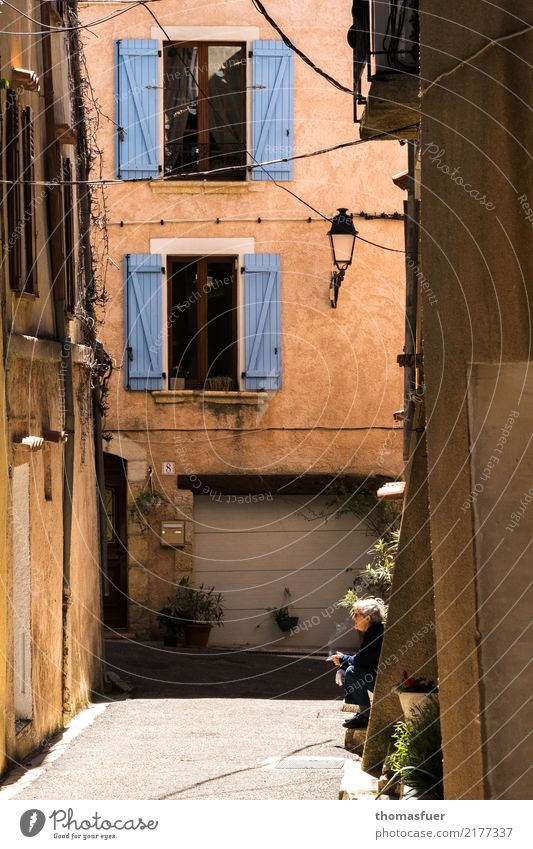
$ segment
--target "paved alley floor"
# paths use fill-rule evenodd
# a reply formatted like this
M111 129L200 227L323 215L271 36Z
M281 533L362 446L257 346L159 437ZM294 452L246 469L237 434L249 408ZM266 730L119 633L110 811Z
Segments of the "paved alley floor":
M337 799L341 775L340 769L275 768L276 759L290 756L346 758L340 708L340 690L334 685L333 674L324 658L208 650L163 649L161 644L137 644L113 642L106 644L107 667L136 686L130 697L113 701L102 697L104 709L65 749L59 757L47 764L37 778L12 798L23 799Z

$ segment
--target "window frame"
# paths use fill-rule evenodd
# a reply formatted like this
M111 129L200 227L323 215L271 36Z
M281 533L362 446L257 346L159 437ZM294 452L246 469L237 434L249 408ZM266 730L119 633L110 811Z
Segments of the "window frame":
M233 360L232 365L235 391L240 391L239 358L240 351L239 336L239 312L240 308L239 287L239 258L236 254L216 255L184 255L172 253L166 257L166 293L167 351L168 376L170 379L174 363L174 349L172 311L172 266L174 262L196 264L200 296L195 303L197 322L197 344L198 379L185 379L185 389L205 390L205 381L208 376L209 365L208 358L208 343L207 320L208 295L205 288L207 281L207 265L212 262L233 262L232 309Z
M167 63L166 52L171 45L182 47L198 47L198 87L200 95L208 90L208 52L210 47L228 47L237 46L242 48L244 61L241 71L241 80L243 96L243 110L242 123L244 127L243 140L244 145L242 166L210 175L207 179L216 182L227 181L244 183L250 178L247 167L249 163L251 107L248 82L249 73L248 69L250 57L248 41L237 38L230 40L222 40L206 37L186 40L166 39L161 42L161 52L162 60L160 65L161 85L161 133L163 173L166 179L172 182L194 181L192 182L205 181L207 177L200 175L168 175L166 169L166 123L165 100L167 73ZM198 131L199 145L205 146L209 152L208 105L206 97L200 96L198 100ZM198 171L209 171L210 155L198 159Z
M9 283L11 291L20 296L38 297L37 264L37 241L35 187L35 148L33 111L30 106L22 106L16 91L9 88L6 93L6 178L14 182L9 184L6 198L8 231L8 253ZM11 246L9 241L17 234Z

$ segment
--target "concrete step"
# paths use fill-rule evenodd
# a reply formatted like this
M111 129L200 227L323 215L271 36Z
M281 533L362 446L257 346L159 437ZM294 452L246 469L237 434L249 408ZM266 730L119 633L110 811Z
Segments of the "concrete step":
M362 756L367 734L367 728L359 729L346 729L345 736L344 748L353 753Z
M361 769L361 759L348 760L343 768L343 772L339 792L339 800L351 800L370 799L376 795L378 791L378 781L372 776Z

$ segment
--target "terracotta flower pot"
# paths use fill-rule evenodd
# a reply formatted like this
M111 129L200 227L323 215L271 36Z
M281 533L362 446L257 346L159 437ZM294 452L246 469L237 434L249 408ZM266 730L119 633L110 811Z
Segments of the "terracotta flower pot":
M431 698L437 698L437 693L416 691L399 691L398 695L404 715L406 721L411 719L417 713L413 713L415 708Z
M185 387L185 378L181 377L170 377L170 390L174 391L183 390Z
M187 647L203 648L207 646L212 626L208 623L198 622L192 622L185 625L184 634L184 645Z

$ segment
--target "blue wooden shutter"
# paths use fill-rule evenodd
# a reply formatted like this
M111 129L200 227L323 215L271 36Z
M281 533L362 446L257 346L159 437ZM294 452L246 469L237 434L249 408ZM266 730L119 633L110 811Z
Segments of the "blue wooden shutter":
M268 40L253 41L253 121L252 148L254 159L261 163L293 155L294 145L294 66L293 51L280 41ZM252 172L253 180L267 180L272 179L284 181L293 179L293 161L273 165L265 169L255 167Z
M246 390L273 390L281 388L281 313L280 290L280 256L276 254L247 254L245 258L245 271L244 275L245 297L246 372Z
M161 256L153 254L129 254L124 257L125 285L125 350L124 355L125 387L132 390L156 390L162 388L162 277Z
M121 179L147 179L159 175L159 127L160 117L158 113L158 85L159 41L146 39L130 39L116 41L115 73L116 129L116 174Z

